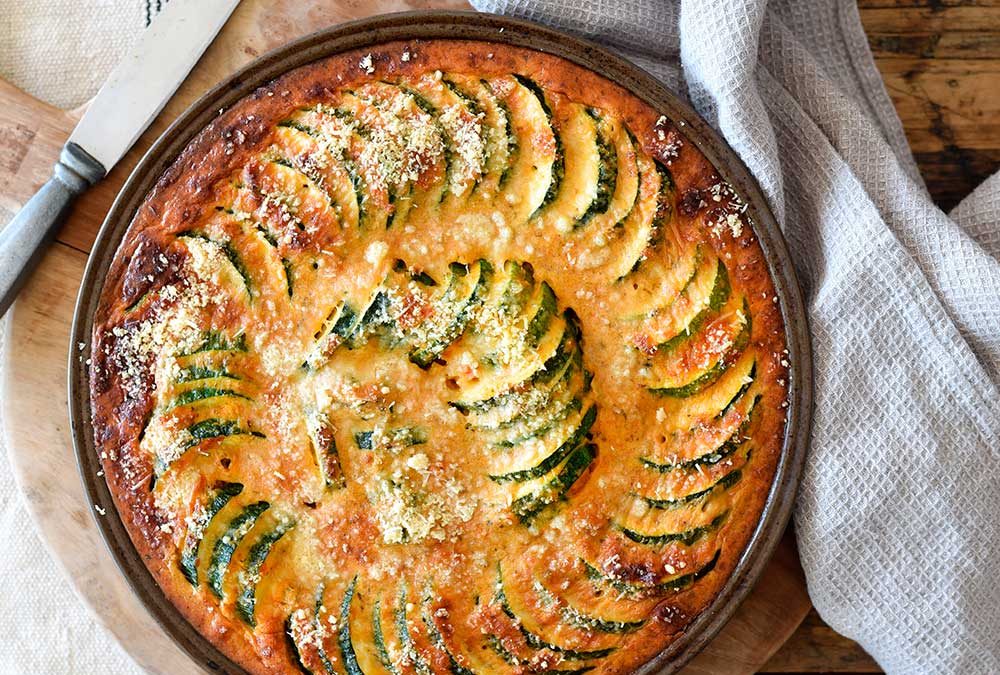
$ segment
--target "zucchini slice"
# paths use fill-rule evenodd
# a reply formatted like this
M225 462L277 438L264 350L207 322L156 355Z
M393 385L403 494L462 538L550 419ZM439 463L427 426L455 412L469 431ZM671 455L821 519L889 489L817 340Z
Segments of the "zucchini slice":
M427 435L425 430L419 427L408 426L376 431L372 430L364 430L355 433L354 438L358 449L370 451L393 451L407 447L427 443Z
M712 364L684 380L676 381L656 382L654 386L647 387L651 393L660 396L675 398L687 398L700 393L716 383L734 362L735 363L749 343L752 329L752 319L748 306L744 301L744 309L742 313L742 325L729 348Z
M585 612L562 600L558 597L557 593L549 589L540 581L536 579L533 585L534 590L544 605L557 608L563 619L566 623L581 630L613 634L631 633L641 628L647 623L647 619L615 619L601 618Z
M449 199L457 203L464 203L469 194L474 191L485 172L487 156L487 140L482 121L482 115L475 98L467 95L458 87L445 79L424 77L411 85L414 92L431 106L439 127L444 137L449 169L447 180L441 199Z
M296 112L291 118L280 123L278 127L287 127L313 137L332 159L333 163L348 176L357 206L358 222L360 228L384 229L393 208L385 189L379 190L370 173L365 173L360 164L362 152L368 132L349 111L326 106L317 106ZM354 210L348 207L349 214Z
M505 109L513 130L517 150L510 165L502 175L500 200L512 202L515 207L510 222L524 223L529 220L554 198L564 172L564 160L560 140L552 121L552 115L543 92L531 81L515 75L489 80L490 88Z
M244 262L240 252L236 248L231 241L219 241L206 234L192 230L178 234L178 239L182 240L192 255L199 255L205 257L223 257L229 264L231 271L229 283L244 290L247 300L252 301L255 296L255 287L248 267Z
M216 540L209 563L206 574L210 590L219 599L223 599L223 583L233 555L242 541L254 526L260 516L270 508L270 504L265 501L258 501L245 506L239 514L232 519L220 537Z
M375 598L372 617L373 642L378 660L387 671L393 675L400 675L400 670L396 665L396 661L393 655L400 653L399 643L394 634L385 630L383 623L383 614L381 598ZM387 625L391 625L391 617Z
M659 548L674 542L690 546L708 534L717 530L728 519L729 511L723 511L707 523L694 526L682 531L675 531L652 533L638 531L626 526L616 523L615 527L627 538L642 545Z
M357 654L352 640L350 616L352 603L354 598L357 581L356 575L348 585L340 607L338 638L338 644L347 675L364 675L359 663Z
M491 199L502 186L518 151L517 141L507 107L493 92L488 82L469 76L449 74L445 82L457 95L475 102L469 104L470 110L474 109L480 118L485 141L483 174L474 189L474 193L481 195L483 199Z
M656 310L644 328L644 343L653 345L656 351L668 352L695 333L708 316L719 311L729 298L731 290L726 267L721 260L707 254L700 247L696 252L697 264L693 274L669 304Z
M464 333L475 311L482 303L488 291L493 272L492 264L484 260L479 260L468 267L455 263L450 264L451 279L442 299L438 304L439 311L437 316L432 319L432 325L418 332L417 343L410 352L409 360L425 370L456 340Z
M636 161L639 173L638 193L634 204L627 216L616 224L611 235L616 238L616 246L622 253L612 265L612 276L617 282L637 271L655 244L672 215L672 182L667 169L644 153L638 153Z
M179 557L178 564L183 576L194 586L199 586L199 576L198 572L200 547L204 538L206 529L213 520L226 505L243 491L244 485L237 483L222 482L208 492L205 498L192 514Z
M235 419L209 418L201 420L190 425L186 428L183 437L175 444L168 448L154 448L153 471L150 490L154 488L161 477L169 470L171 466L191 449L205 441L236 436L250 436L264 439L264 434L249 429Z
M570 433L556 448L551 450L544 445L539 443L541 450L537 447L528 447L527 457L512 461L505 457L503 464L507 467L521 467L498 474L490 474L490 479L498 483L523 482L544 476L557 466L573 452L588 435L596 419L597 409L596 405L591 405L588 409L574 425L569 427Z
M493 407L485 412L478 413L470 424L473 429L512 434L523 433L532 426L540 412L565 400L564 396L575 391L576 374L583 372L581 349L574 348L568 358L554 371L544 371L546 381L533 386L525 395L505 397L501 405Z
M315 371L324 366L342 344L349 349L356 349L364 344L371 336L388 323L387 300L384 281L360 298L345 298L336 304L327 316L322 325L314 334L315 341L303 365L304 370Z
M596 187L593 198L586 210L573 223L574 230L588 225L595 216L606 214L612 206L612 201L616 194L619 175L619 170L618 166L619 158L614 136L614 130L596 109L589 108L585 111L594 121L596 129L596 141L598 168L596 180Z
M256 627L255 612L258 588L263 572L263 567L275 544L288 532L295 526L294 520L282 517L275 526L261 535L249 548L245 562L244 568L238 576L237 585L237 593L235 606L238 616L251 627Z
M552 184L545 200L533 216L561 232L570 232L575 224L588 217L588 213L597 213L599 209L607 207L607 181L602 181L603 162L597 121L586 107L578 103L562 101L555 111L554 118L564 163L559 181ZM605 167L603 176L607 178L609 170Z
M543 511L548 507L566 498L568 492L591 464L597 455L597 447L593 444L584 444L579 446L567 457L554 477L539 488L520 495L513 501L511 508L523 524L529 524Z
M667 473L680 470L697 470L701 467L711 466L719 463L731 456L749 440L747 433L753 421L754 413L760 397L759 395L752 399L742 416L742 420L729 437L716 447L691 458L665 462L646 456L642 456L639 461L648 468L660 473Z
M667 499L654 498L646 496L641 496L642 501L651 509L670 510L702 504L712 495L719 491L724 491L738 483L742 477L742 469L736 469L724 475L706 488L678 497Z
M327 634L327 624L323 617L327 612L324 599L327 584L321 583L316 590L311 611L302 609L290 615L286 621L286 634L291 644L293 654L302 670L312 675L318 675L322 672L326 675L337 675L337 671L327 653L324 639Z
M176 385L191 382L212 379L229 379L238 380L243 379L238 375L233 373L224 367L216 368L209 366L194 364L181 369L177 379L175 381Z
M512 587L505 578L500 562L498 565L494 599L498 604L505 615L512 620L531 648L537 650L547 650L557 654L567 661L588 661L601 659L616 651L616 646L609 646L596 649L584 648L586 649L571 648L554 643L541 635L542 629L534 619L527 605L508 590Z
M335 437L335 430L324 414L314 412L306 416L306 423L318 470L326 488L342 489L346 486L346 482L341 464Z
M228 352L248 352L246 334L241 332L231 337L219 331L207 330L200 335L194 347L176 354L178 358L202 353L219 351Z
M606 574L598 567L584 560L582 561L586 569L587 576L596 587L616 592L627 597L659 596L681 591L713 571L718 562L722 549L716 549L711 559L696 570L672 576L660 581L649 583L637 583Z
M448 661L448 670L453 675L475 675L475 671L460 664L446 643L443 635L436 623L426 604L423 608L421 617L426 629L428 635L433 645L446 654Z
M577 346L571 325L567 322L559 335L558 341L550 340L549 353L541 364L534 360L526 362L535 368L526 373L519 369L515 373L515 381L488 379L481 380L474 388L471 396L448 402L451 406L466 414L473 413L479 415L497 408L510 407L525 408L531 404L531 398L536 385L543 385L559 374L577 350ZM486 392L486 398L478 398L481 392Z
M425 658L415 646L414 638L410 631L407 613L407 587L405 583L401 584L397 602L394 613L395 627L400 646L404 654L408 656L418 675L431 675L431 670Z
M511 317L518 316L526 306L531 298L535 285L532 268L523 262L509 260L504 263L504 272L507 277L507 281L498 304L502 316Z
M274 134L272 147L276 161L282 162L306 176L314 186L323 191L338 215L342 226L356 228L362 225L364 196L357 191L356 173L348 169L344 150L337 151L323 141L320 132L309 126L289 121L278 125Z

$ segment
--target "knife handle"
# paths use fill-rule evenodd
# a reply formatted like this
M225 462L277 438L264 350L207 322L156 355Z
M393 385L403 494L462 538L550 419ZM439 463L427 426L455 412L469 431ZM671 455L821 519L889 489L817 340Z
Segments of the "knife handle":
M76 143L67 143L61 151L59 161L54 165L53 175L22 208L8 225L0 231L0 318L4 315L67 215L75 198L106 175L106 169Z

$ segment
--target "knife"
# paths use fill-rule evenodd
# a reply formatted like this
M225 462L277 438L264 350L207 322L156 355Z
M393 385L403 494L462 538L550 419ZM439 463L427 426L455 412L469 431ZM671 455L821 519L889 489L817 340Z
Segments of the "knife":
M161 110L226 22L240 0L171 0L143 33L134 47L110 74L62 149L51 177L0 233L0 318L4 315L67 215L75 198L103 178L124 155Z

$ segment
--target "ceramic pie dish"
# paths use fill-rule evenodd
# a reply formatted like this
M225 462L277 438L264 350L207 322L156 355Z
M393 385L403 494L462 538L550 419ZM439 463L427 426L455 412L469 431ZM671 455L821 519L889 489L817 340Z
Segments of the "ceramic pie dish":
M804 447L808 404L808 350L801 302L778 230L745 169L703 123L646 74L586 43L525 23L475 14L421 13L374 18L314 35L263 58L192 106L153 147L124 186L95 244L78 305L73 341L88 344L89 368L73 362L71 407L81 471L89 493L112 517L97 520L123 570L154 615L200 663L229 672L641 672L677 668L721 627L766 560L787 519Z

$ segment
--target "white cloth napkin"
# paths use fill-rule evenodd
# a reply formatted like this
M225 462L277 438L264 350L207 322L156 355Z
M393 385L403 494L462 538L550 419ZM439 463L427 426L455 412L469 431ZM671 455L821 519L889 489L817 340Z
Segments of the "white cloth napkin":
M29 93L60 108L69 109L81 105L94 94L111 69L122 57L157 6L167 0L19 0L0 0L0 77Z
M836 630L858 641L891 673L1000 673L1000 666L1000 416L1000 174L988 180L949 215L931 202L874 65L853 0L472 0L479 9L522 16L582 34L615 48L659 75L720 130L756 176L783 226L807 297L815 354L816 409L811 451L795 513L796 532L811 596L822 617Z

